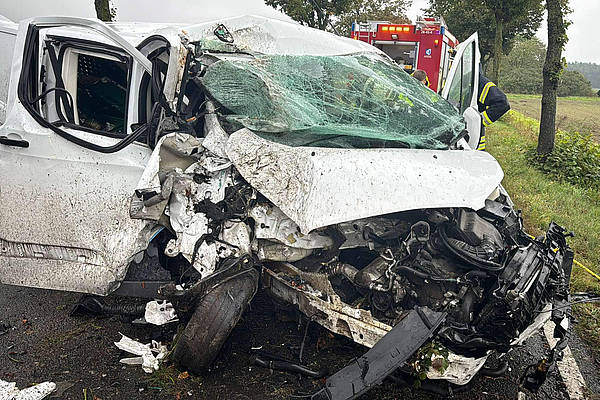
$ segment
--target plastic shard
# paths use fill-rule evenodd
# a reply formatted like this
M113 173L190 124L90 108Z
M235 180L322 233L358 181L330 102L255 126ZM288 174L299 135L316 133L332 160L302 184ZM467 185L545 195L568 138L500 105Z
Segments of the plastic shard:
M0 379L0 400L41 400L45 398L56 389L56 384L53 382L45 382L20 390L19 390L14 382L7 382Z
M115 342L116 347L122 350L138 356L139 357L130 357L121 359L120 362L129 365L141 365L143 370L147 373L151 373L154 371L159 369L161 361L165 358L168 353L168 348L159 342L153 341L148 344L143 344L132 339L124 335L123 334L121 339L119 342Z

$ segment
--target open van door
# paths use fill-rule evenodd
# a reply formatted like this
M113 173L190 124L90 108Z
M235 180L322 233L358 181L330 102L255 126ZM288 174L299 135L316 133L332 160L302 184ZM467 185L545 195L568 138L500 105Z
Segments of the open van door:
M442 96L446 99L464 116L467 126L469 136L468 141L469 146L473 149L477 149L481 132L481 116L478 110L477 101L479 74L480 56L478 44L478 35L475 33L464 42L459 45L445 85L442 91Z
M0 129L0 283L91 293L105 295L116 289L125 276L130 259L135 254L145 249L155 226L147 221L129 218L130 198L144 170L152 151L138 135L143 124L137 108L141 98L140 83L144 74L151 71L151 62L131 44L105 24L98 21L67 17L42 17L22 22L18 29L6 120Z
M17 33L17 24L7 19L0 15L0 53L3 57L0 57L0 124L2 124L5 120L7 104L8 104L8 92L12 66L12 59Z

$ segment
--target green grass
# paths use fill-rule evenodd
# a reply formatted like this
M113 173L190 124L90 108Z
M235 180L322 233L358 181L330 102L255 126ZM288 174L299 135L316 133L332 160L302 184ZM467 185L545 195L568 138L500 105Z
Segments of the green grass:
M596 190L583 188L553 179L535 168L528 162L526 154L528 148L536 144L536 134L527 119L517 117L513 114L503 118L488 129L486 137L488 151L499 161L505 173L503 184L518 208L523 210L524 224L529 233L536 235L544 233L552 220L575 232L575 237L568 240L574 251L577 260L600 275L600 198L600 193ZM592 304L575 307L575 312L580 322L577 329L581 337L596 348L600 350L600 307ZM600 282L582 269L574 265L571 281L571 290L575 292L582 291L600 293Z

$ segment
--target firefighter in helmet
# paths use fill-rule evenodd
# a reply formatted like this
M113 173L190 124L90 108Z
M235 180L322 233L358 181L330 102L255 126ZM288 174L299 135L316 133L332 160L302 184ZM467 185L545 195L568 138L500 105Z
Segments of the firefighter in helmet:
M485 150L486 146L485 132L485 128L497 120L508 111L510 110L510 105L506 96L493 82L488 79L480 72L478 90L478 109L482 117L482 124L480 138L478 145L477 150Z

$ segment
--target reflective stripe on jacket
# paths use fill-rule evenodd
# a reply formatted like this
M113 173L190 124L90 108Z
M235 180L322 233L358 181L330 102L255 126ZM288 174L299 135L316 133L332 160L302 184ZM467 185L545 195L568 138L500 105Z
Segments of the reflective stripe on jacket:
M479 76L478 99L478 109L481 114L482 120L480 139L476 150L486 150L486 145L485 128L497 120L509 110L510 110L510 105L505 94L491 81L481 74Z
M491 81L489 80L480 73L479 81L478 98L478 108L480 113L482 113L482 122L484 126L488 126L497 120L509 110L510 110L510 105L505 94Z

